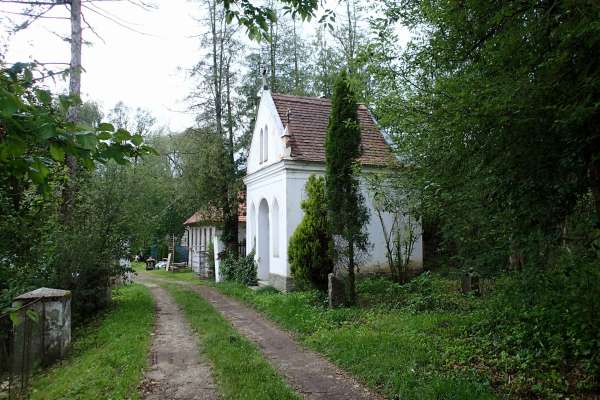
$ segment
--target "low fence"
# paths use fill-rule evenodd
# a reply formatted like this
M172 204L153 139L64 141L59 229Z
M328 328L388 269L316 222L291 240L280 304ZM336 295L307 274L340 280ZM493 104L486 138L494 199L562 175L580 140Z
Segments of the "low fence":
M26 399L32 373L44 363L46 346L44 342L47 336L46 322L46 307L42 299L36 299L15 310L0 316L0 399Z

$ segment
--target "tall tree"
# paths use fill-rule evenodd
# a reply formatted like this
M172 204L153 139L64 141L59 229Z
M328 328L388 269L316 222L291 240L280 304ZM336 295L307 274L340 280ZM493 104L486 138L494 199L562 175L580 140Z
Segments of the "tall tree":
M189 97L196 103L192 106L199 111L197 121L201 129L188 131L205 133L212 132L216 140L209 140L212 150L221 155L214 160L219 164L220 177L212 182L218 186L209 188L198 187L199 191L204 191L203 204L198 204L199 207L215 207L222 211L223 217L223 226L222 239L231 251L237 252L238 230L238 193L240 189L240 175L236 158L236 141L237 121L234 108L235 84L235 66L240 44L235 38L237 27L227 23L223 4L215 0L206 0L204 4L206 8L208 31L202 38L202 45L208 49L208 57L198 63L193 72L199 80L198 90ZM201 175L206 171L196 171L197 181L202 181ZM206 142L205 138L199 137L199 142ZM208 155L203 151L200 155Z
M436 1L424 5L415 1L388 2L387 18L380 20L380 54L375 54L378 82L375 112L415 167L425 189L425 203L437 217L442 219L444 234L465 264L497 270L526 252L526 264L546 266L552 249L565 239L564 223L581 203L594 198L597 222L600 218L599 162L600 158L599 107L596 99L600 97L600 31L596 23L600 9L594 2L543 2L533 1L469 2L463 5ZM411 41L399 61L396 56L398 49L391 46L394 36L390 21L397 21L422 33ZM592 220L588 232L593 237ZM582 242L594 243L589 237Z
M332 233L336 241L336 257L338 262L344 263L348 273L349 300L353 305L356 301L355 273L360 256L366 252L368 247L368 238L363 228L368 221L369 217L360 188L359 181L356 173L359 166L361 135L357 110L357 104L345 70L343 70L336 81L332 99L332 106L327 131L325 148L326 152L326 187L328 214Z

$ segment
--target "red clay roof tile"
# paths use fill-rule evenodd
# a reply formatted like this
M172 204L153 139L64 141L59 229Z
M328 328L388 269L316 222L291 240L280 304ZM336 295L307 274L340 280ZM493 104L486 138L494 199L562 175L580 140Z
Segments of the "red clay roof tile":
M282 122L287 127L290 135L291 155L293 160L325 162L325 140L331 105L331 100L326 98L296 96L279 94L271 94ZM359 103L358 110L359 124L361 128L361 139L362 155L360 160L363 165L384 166L389 164L393 159L391 150L382 135L365 105ZM290 114L288 123L288 109Z

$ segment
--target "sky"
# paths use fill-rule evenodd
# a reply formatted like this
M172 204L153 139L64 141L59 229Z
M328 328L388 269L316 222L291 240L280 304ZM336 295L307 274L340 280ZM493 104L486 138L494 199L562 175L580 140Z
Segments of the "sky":
M157 118L159 125L178 131L193 124L193 114L187 112L185 98L193 84L186 76L186 70L193 66L200 55L199 40L196 36L202 29L192 16L198 16L197 6L186 0L157 1L158 9L149 11L124 2L100 2L94 6L97 12L87 9L83 10L84 17L102 39L87 29L83 33L85 41L92 43L83 47L82 58L84 72L82 76L82 96L84 100L93 100L99 102L105 112L121 100L131 108L141 107L148 110ZM37 60L43 62L69 62L69 44L54 34L67 35L70 29L68 20L48 19L39 21L10 38L5 58L9 62ZM57 7L51 16L68 16L68 10ZM57 90L66 87L65 82L59 82ZM131 26L135 31L125 28L121 25ZM110 18L102 17L98 12L105 14Z
M84 100L93 100L99 103L106 112L121 100L132 109L139 107L149 110L157 119L158 124L174 132L182 130L194 124L194 114L188 111L185 98L194 86L187 72L202 56L198 35L203 31L202 23L197 20L201 17L200 4L188 0L153 0L158 9L148 11L124 1L100 1L83 8L83 14L98 36L88 29L84 30L84 41L91 42L83 47L82 58L84 72L82 76L82 96ZM9 39L5 59L8 63L37 60L41 62L69 62L69 44L59 37L67 36L70 30L69 21L65 19L45 19L36 21L28 28L17 33ZM58 17L68 17L69 11L62 6L55 8L49 16ZM5 18L11 16L1 11L16 11L13 5L1 4L0 13ZM305 35L309 36L315 28L315 22L303 25ZM50 83L56 91L65 90L65 82ZM336 0L329 0L328 3L337 4ZM59 69L67 66L55 65Z

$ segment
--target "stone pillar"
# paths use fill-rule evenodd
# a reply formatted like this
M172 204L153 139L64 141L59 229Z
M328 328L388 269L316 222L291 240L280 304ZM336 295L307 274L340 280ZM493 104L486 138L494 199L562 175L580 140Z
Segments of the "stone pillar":
M329 308L334 308L342 306L346 304L346 288L345 281L341 277L337 276L333 273L328 273L328 294Z
M220 282L222 281L220 271L220 253L223 251L224 247L223 243L222 243L217 235L216 234L213 238L214 261L215 269L215 282Z
M44 365L48 365L55 361L64 357L71 343L71 292L65 290L46 288L40 288L35 290L21 295L15 298L13 303L13 307L26 307L28 303L33 303L30 308L36 313L39 318L37 323L42 325L40 329L35 331L41 338L32 338L40 345L34 350L39 352L39 358Z

